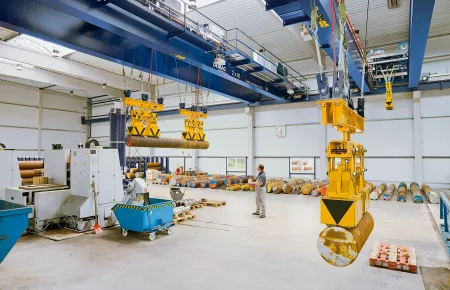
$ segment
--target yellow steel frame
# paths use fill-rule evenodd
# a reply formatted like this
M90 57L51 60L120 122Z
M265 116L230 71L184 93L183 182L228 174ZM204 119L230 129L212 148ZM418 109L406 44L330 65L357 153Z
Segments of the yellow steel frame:
M321 223L328 225L335 225L347 228L355 227L359 222L368 209L369 193L364 176L364 156L366 151L362 145L351 141L351 134L364 132L364 119L348 106L345 100L341 99L325 100L317 102L322 111L322 124L331 125L343 134L343 140L331 140L327 148L328 171L329 184L326 196L321 199Z
M138 100L130 98L124 98L123 101L124 105L137 108L130 111L131 120L130 125L127 129L127 134L135 136L142 136L153 137L157 138L160 137L160 130L157 124L158 118L157 114L151 111L161 111L164 109L164 105L151 102Z
M206 119L208 115L202 112L192 111L184 109L180 109L180 114L189 117L185 119L184 123L186 128L182 134L182 138L186 140L206 141L206 136L204 132L203 126L204 122L198 119Z

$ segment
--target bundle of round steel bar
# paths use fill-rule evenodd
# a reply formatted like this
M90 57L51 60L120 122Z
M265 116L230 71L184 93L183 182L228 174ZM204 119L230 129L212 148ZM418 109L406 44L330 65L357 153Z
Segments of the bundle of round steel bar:
M191 149L209 149L209 142L205 141L197 141L181 139L169 138L157 138L141 136L135 136L127 135L125 142L128 147L135 147L158 148L168 148Z

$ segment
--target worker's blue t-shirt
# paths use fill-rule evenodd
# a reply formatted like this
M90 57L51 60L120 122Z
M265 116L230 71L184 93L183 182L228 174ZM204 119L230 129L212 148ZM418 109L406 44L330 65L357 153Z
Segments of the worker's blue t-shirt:
M259 182L263 183L262 184L261 187L265 187L266 185L266 177L265 172L260 172L257 177L256 181Z

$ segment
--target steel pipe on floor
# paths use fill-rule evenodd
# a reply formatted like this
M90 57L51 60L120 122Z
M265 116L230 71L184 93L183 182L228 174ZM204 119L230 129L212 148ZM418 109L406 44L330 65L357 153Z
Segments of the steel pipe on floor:
M209 142L205 141L194 141L181 139L169 138L157 138L140 136L136 136L126 135L126 144L128 147L165 148L193 149L209 149Z

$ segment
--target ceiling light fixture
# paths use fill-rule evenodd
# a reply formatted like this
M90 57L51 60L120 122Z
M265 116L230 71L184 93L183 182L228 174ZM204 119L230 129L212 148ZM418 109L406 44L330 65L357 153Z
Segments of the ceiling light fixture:
M17 64L16 69L20 71L24 68L23 67L21 64Z

